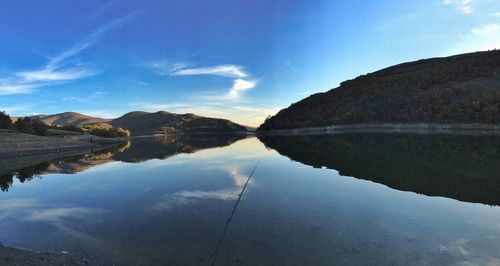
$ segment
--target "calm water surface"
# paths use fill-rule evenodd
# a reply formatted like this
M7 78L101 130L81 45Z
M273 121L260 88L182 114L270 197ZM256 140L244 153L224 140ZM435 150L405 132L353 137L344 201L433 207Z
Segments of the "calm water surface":
M404 135L387 134L355 134L349 135L293 137L200 136L179 136L136 139L116 149L84 157L45 163L2 174L0 198L0 243L26 249L58 252L65 251L77 256L82 256L97 264L140 265L209 265L224 231L226 222L252 169L260 162L248 184L236 210L220 247L215 265L451 265L500 265L500 183L500 138L488 136Z

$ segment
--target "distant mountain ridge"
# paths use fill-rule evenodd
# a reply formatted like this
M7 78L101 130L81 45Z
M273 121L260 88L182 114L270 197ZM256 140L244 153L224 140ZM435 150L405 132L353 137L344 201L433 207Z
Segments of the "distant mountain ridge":
M471 53L441 58L435 58L400 64L344 82L338 87L323 93L314 94L282 110L267 120L257 129L262 131L288 129L294 129L343 125L387 123L403 123L470 124L474 123L487 124L500 124L500 50L491 51Z
M193 114L176 114L163 111L153 113L143 112L131 112L111 121L110 124L114 127L122 127L130 130L134 135L162 134L167 133L186 133L219 132L229 132L248 131L248 128L225 119L221 119L204 117Z
M56 125L60 126L75 125L92 124L103 123L107 123L111 121L111 119L106 119L88 116L80 113L74 112L65 112L57 114L49 115L35 115L30 117L34 120L37 120L45 123L49 125Z
M59 114L49 115L41 115L31 116L32 119L41 121L47 124L61 126L74 125L78 126L83 125L99 125L125 128L131 131L132 135L144 135L174 133L205 133L242 132L252 130L249 127L243 126L225 119L212 118L200 116L193 114L178 114L161 111L153 113L138 111L134 111L115 119L107 119L92 117L78 113L72 112L67 112Z

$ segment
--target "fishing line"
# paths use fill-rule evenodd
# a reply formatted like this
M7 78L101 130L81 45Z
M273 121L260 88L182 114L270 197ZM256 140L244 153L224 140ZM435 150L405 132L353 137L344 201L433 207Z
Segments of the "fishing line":
M242 189L228 218L227 219L224 229L220 238L219 239L217 246L213 254L212 260L211 261L210 266L214 265L220 251L227 232L230 224L238 206L244 192L249 182L260 162L259 160L254 167L252 171Z

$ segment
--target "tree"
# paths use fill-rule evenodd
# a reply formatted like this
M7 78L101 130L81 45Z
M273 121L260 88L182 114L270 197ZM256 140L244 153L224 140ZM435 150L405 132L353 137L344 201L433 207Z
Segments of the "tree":
M3 111L1 111L0 114L0 129L5 129L9 128L12 124L12 121L10 116L8 115Z
M32 132L32 122L30 117L25 117L23 118L18 118L18 119L15 124L17 130L24 133L29 134L33 133Z
M120 137L130 137L131 134L129 130L121 128L122 127L120 127L116 129L117 135Z
M129 137L131 134L129 130L121 128L111 128L98 125L92 125L88 127L87 128L90 134L102 137L110 138L125 137Z

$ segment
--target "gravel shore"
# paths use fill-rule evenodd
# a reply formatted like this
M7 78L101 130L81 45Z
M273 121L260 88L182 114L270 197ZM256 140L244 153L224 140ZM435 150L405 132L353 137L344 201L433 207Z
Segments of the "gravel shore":
M11 266L30 266L34 265L41 266L49 265L53 266L57 266L88 265L87 260L83 259L76 258L63 254L58 254L46 252L36 252L13 248L0 245L0 265Z

